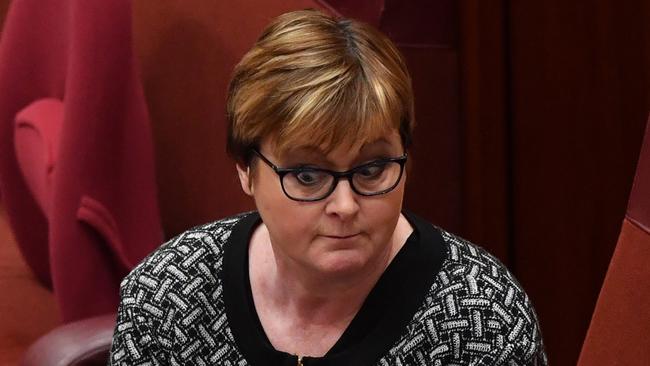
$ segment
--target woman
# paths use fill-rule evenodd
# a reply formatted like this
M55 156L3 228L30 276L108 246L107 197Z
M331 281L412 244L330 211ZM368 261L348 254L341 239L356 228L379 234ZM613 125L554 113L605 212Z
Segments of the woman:
M336 19L315 11L296 11L276 18L237 66L230 87L228 105L229 130L228 150L234 158L243 191L254 199L258 210L194 228L169 241L138 266L123 282L120 307L111 356L112 365L159 364L198 365L545 365L546 361L536 316L526 294L505 267L483 250L402 210L408 153L413 127L413 99L410 80L402 57L390 41L371 27L354 21Z

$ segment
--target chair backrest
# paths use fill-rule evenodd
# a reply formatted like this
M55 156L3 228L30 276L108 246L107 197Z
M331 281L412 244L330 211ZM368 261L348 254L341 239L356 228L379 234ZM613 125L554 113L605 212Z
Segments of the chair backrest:
M135 58L132 50L131 1L125 0L92 2L88 1L26 0L12 2L5 23L0 44L0 182L5 207L19 247L26 261L44 284L52 285L65 322L114 311L118 304L120 279L162 241L154 171L153 146L146 105L135 67Z
M610 263L578 362L578 366L599 365L624 365L629 366L650 364L650 269L650 257L650 118L647 125L628 206L617 245Z

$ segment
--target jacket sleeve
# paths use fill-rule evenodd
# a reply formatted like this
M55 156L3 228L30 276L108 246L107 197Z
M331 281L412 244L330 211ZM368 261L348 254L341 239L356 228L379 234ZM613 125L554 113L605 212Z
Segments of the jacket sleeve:
M157 309L153 304L148 303L143 295L145 290L139 286L137 272L135 272L125 278L121 286L121 299L117 317L117 321L112 343L109 361L109 366L136 365L140 364L161 365L168 364L165 344L169 342L169 334L160 334L160 325L155 316Z

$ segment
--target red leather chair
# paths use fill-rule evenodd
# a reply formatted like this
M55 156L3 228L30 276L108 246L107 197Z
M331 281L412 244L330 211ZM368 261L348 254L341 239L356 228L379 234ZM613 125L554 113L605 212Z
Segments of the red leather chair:
M69 323L59 327L38 339L29 349L20 365L27 366L52 366L83 365L87 366L94 365L106 365L116 319L116 314L109 314Z
M650 118L648 122L627 210L616 247L598 299L592 319L578 362L578 366L605 365L618 365L633 366L650 365L650 197Z
M136 72L131 44L131 4L129 0L91 1L24 0L12 2L6 18L0 44L0 184L9 222L23 257L44 286L52 287L64 322L68 322L115 311L119 297L119 284L124 275L162 241L155 182L152 139L144 96Z

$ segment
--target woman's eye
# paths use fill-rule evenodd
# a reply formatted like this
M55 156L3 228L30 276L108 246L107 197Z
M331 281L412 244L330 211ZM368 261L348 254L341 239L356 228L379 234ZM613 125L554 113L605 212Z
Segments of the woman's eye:
M383 171L385 167L385 163L374 163L363 167L358 171L357 172L361 177L366 178L373 178L379 176Z
M322 173L321 173L314 171L299 171L295 173L294 174L296 178L301 184L306 185L312 185L317 184L319 183L321 179Z

